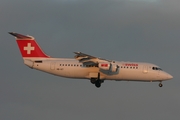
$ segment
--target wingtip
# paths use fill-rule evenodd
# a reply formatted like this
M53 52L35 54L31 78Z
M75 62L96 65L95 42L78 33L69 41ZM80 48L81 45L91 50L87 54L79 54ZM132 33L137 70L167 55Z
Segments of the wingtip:
M82 52L73 52L76 54L80 54Z

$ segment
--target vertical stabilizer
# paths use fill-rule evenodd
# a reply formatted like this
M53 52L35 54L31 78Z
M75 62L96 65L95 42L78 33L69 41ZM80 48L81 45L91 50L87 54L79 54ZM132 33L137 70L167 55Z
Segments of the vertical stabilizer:
M10 34L14 36L15 36L19 49L23 58L24 59L29 58L27 59L32 58L48 58L51 56L46 55L39 46L34 38L35 37L23 35L17 33L11 32L8 33Z

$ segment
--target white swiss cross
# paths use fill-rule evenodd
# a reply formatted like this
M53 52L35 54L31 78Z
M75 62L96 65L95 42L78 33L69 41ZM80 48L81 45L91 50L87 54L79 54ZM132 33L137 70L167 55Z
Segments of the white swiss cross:
M31 54L31 51L35 49L33 48L35 47L31 46L31 43L28 43L26 47L24 47L24 50L28 51L27 52L27 54Z

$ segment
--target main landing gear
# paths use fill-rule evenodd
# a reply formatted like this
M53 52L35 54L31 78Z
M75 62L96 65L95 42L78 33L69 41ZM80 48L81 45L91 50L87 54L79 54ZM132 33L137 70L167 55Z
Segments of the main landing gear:
M94 83L96 87L99 88L101 87L101 84L105 81L101 80L100 80L93 78L92 77L91 82L93 85Z
M100 80L100 73L98 73L98 77L96 78L91 78L91 82L93 85L94 83L96 87L99 88L101 87L101 83L105 82L103 81L105 80Z
M159 86L160 87L164 86L163 85L160 81Z
M101 82L102 81L98 80L95 82L95 86L98 88L102 87L101 86Z

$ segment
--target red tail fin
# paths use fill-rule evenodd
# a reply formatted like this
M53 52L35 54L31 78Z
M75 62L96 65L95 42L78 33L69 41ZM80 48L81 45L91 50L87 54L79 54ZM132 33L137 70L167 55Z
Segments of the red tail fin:
M39 46L35 40L32 36L27 36L16 33L10 32L8 33L16 37L16 40L20 50L21 54L23 58L28 57L36 57L41 58L39 57L43 58L47 58L50 57L46 55Z

